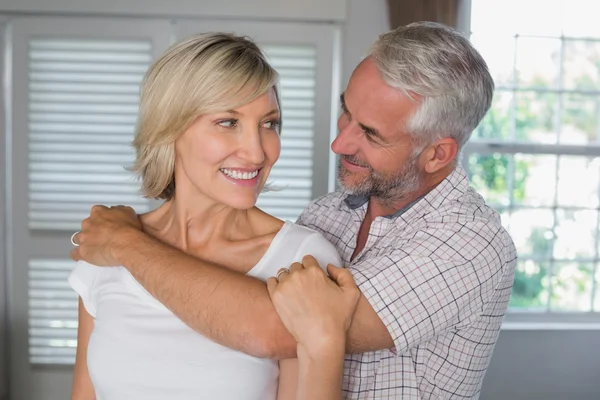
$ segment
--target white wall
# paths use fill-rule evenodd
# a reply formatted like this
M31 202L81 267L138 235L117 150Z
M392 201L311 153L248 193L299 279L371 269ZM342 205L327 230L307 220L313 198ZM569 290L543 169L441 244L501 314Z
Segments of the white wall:
M298 20L343 20L346 12L346 0L208 0L0 0L0 11L27 13L33 12L82 14L86 13L148 16L201 17L211 16L265 19L280 18Z
M6 292L7 288L6 269L5 228L5 176L5 138L4 131L5 127L4 114L4 87L3 82L4 73L3 69L4 65L3 61L2 44L4 39L3 35L4 29L2 17L0 15L0 172L0 274L0 400L4 400L8 394L7 345L7 341L8 329L7 325L8 317L6 300L7 298Z
M389 30L389 24L387 6L387 0L348 0L346 20L344 28L342 63L342 89L343 91L355 67L366 55L371 44L377 39L378 35Z

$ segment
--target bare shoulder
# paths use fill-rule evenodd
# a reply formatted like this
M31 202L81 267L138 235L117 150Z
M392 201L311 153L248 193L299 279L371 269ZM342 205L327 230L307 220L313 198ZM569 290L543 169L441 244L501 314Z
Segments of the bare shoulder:
M253 227L256 232L256 236L273 236L277 234L286 222L256 207L249 211Z

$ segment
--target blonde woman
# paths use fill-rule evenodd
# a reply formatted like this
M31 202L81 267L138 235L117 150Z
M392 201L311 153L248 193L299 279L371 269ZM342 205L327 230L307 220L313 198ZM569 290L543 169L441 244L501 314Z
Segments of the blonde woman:
M194 36L173 46L151 66L142 83L139 118L134 143L137 153L134 169L141 177L143 193L150 198L164 199L163 205L140 217L143 231L189 254L264 281L278 274L279 268L299 261L310 252L322 266L342 264L334 247L318 233L267 214L254 206L280 153L280 107L276 85L278 77L256 45L245 38L215 33ZM195 332L147 292L124 267L102 268L80 261L69 277L70 285L80 295L78 341L72 396L72 400L164 400L205 399L250 400L295 399L298 371L297 360L276 361L256 358L220 345Z

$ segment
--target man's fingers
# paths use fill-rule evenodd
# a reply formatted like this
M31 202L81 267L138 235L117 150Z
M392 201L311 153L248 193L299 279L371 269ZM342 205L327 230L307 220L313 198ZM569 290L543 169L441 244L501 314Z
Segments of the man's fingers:
M91 215L93 215L102 211L108 209L108 207L101 205L94 205L91 207L90 214Z
M274 277L270 277L267 281L267 288L271 299L278 285L278 282L276 278Z
M344 288L356 286L353 278L351 273L347 269L343 268L339 268L331 264L327 265L327 270L331 279L335 282L342 288Z
M79 253L79 249L77 248L71 250L69 255L72 260L75 261L79 261L81 258Z

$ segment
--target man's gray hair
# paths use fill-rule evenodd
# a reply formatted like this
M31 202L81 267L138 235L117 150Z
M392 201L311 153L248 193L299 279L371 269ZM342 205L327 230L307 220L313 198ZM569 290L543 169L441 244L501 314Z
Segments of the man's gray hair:
M373 45L369 56L376 64L385 82L392 87L402 90L409 96L413 93L423 97L422 104L406 124L405 128L416 140L424 145L445 137L453 138L461 149L490 107L494 89L494 82L482 57L463 34L447 26L431 22L419 22L403 26L380 36Z

